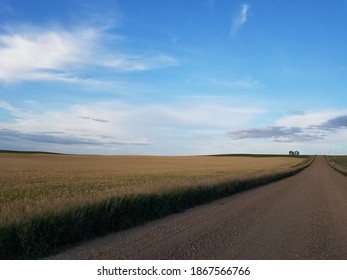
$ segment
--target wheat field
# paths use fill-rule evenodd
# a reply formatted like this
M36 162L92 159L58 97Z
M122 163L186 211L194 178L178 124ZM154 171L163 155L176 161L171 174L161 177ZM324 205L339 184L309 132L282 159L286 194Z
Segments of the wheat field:
M298 165L303 162L306 158L284 157L276 157L196 156L93 156L3 153L0 156L0 203L1 207L0 218L1 223L16 222L28 219L33 215L58 211L80 204L97 202L111 197L131 194L150 193L158 193L179 188L212 185L221 182L239 180L285 171Z

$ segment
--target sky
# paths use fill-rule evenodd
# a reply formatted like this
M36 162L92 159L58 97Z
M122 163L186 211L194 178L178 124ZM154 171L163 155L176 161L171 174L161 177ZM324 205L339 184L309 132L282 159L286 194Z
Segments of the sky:
M304 0L281 1L275 0L249 1L227 0L88 0L50 0L0 0L0 149L43 151L80 154L171 155L197 155L235 153L264 153L287 154L289 150L298 150L302 154L347 154L347 0Z

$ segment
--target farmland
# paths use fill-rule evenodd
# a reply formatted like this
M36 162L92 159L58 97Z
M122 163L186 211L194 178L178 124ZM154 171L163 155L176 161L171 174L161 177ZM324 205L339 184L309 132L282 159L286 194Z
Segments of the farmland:
M1 154L0 159L0 166L2 173L0 178L1 208L0 221L5 222L15 220L26 219L32 215L45 211L54 211L84 202L99 201L114 196L121 196L126 194L160 192L175 188L192 187L200 185L210 185L223 181L241 179L282 171L289 167L299 164L303 159L286 157L270 158L228 157L219 158L215 157L162 157L128 156L80 156L58 155L29 155Z
M329 157L331 161L332 161L346 168L347 168L347 156L332 156L330 157Z
M190 209L184 213L169 216L131 230L114 233L83 243L50 258L55 260L68 259L82 259L165 260L251 260L347 260L347 254L347 188L347 177L343 176L328 166L326 160L323 156L317 156L313 163L299 174L238 195L224 198L214 202Z
M332 167L336 170L345 175L347 175L347 156L329 156L327 157L329 165Z
M25 225L25 243L37 242L27 234L33 235L41 226L47 228L47 223L52 224L58 219L61 228L64 222L72 227L76 226L75 231L82 231L82 221L76 223L76 219L85 219L88 223L88 230L83 229L83 238L97 234L93 230L92 220L104 221L103 226L119 218L113 216L106 220L106 215L118 215L122 212L121 218L127 215L135 215L140 221L161 216L166 214L219 196L223 193L228 194L287 176L299 169L309 161L309 157L288 157L212 156L163 157L145 156L92 156L1 153L0 158L1 175L0 180L0 202L1 206L0 223L4 229L11 228L11 232L18 231ZM79 241L82 237L75 237L62 243L58 247L66 243ZM133 222L128 219L119 228L130 226ZM217 193L209 191L218 186L222 187ZM207 193L203 196L197 196L198 191ZM144 213L152 217L139 218ZM111 224L106 230L115 230ZM50 249L46 253L38 252L35 256L46 254ZM17 238L22 238L23 234L16 234ZM33 220L36 224L30 231ZM42 239L42 231L37 238ZM156 204L157 209L150 209ZM23 247L23 240L18 243ZM64 236L68 236L68 232L64 232ZM122 203L126 206L119 208ZM141 209L142 205L148 209ZM87 216L91 214L94 218Z

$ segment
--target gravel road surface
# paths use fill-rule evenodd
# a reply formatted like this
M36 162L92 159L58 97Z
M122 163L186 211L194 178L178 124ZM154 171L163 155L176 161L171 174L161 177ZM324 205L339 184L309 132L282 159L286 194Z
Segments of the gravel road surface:
M347 259L347 178L329 167L324 157L318 156L311 166L295 176L201 206L190 209L182 213L171 215L165 218L147 223L143 226L112 234L81 244L62 253L51 257L51 259L248 259Z

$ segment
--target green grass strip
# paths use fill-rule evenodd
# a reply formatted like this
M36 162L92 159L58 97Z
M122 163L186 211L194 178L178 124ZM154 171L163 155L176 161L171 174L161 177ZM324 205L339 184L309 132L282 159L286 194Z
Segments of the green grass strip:
M111 198L99 203L88 204L76 207L54 214L48 214L34 217L27 221L14 224L0 225L0 259L39 259L59 252L68 246L111 232L115 232L139 225L151 220L160 218L173 213L181 212L188 208L205 203L246 190L291 176L299 172L311 164L314 158L312 157L305 161L305 164L289 171L257 178L221 183L214 186L204 186L173 190L164 193L152 194L131 195Z

